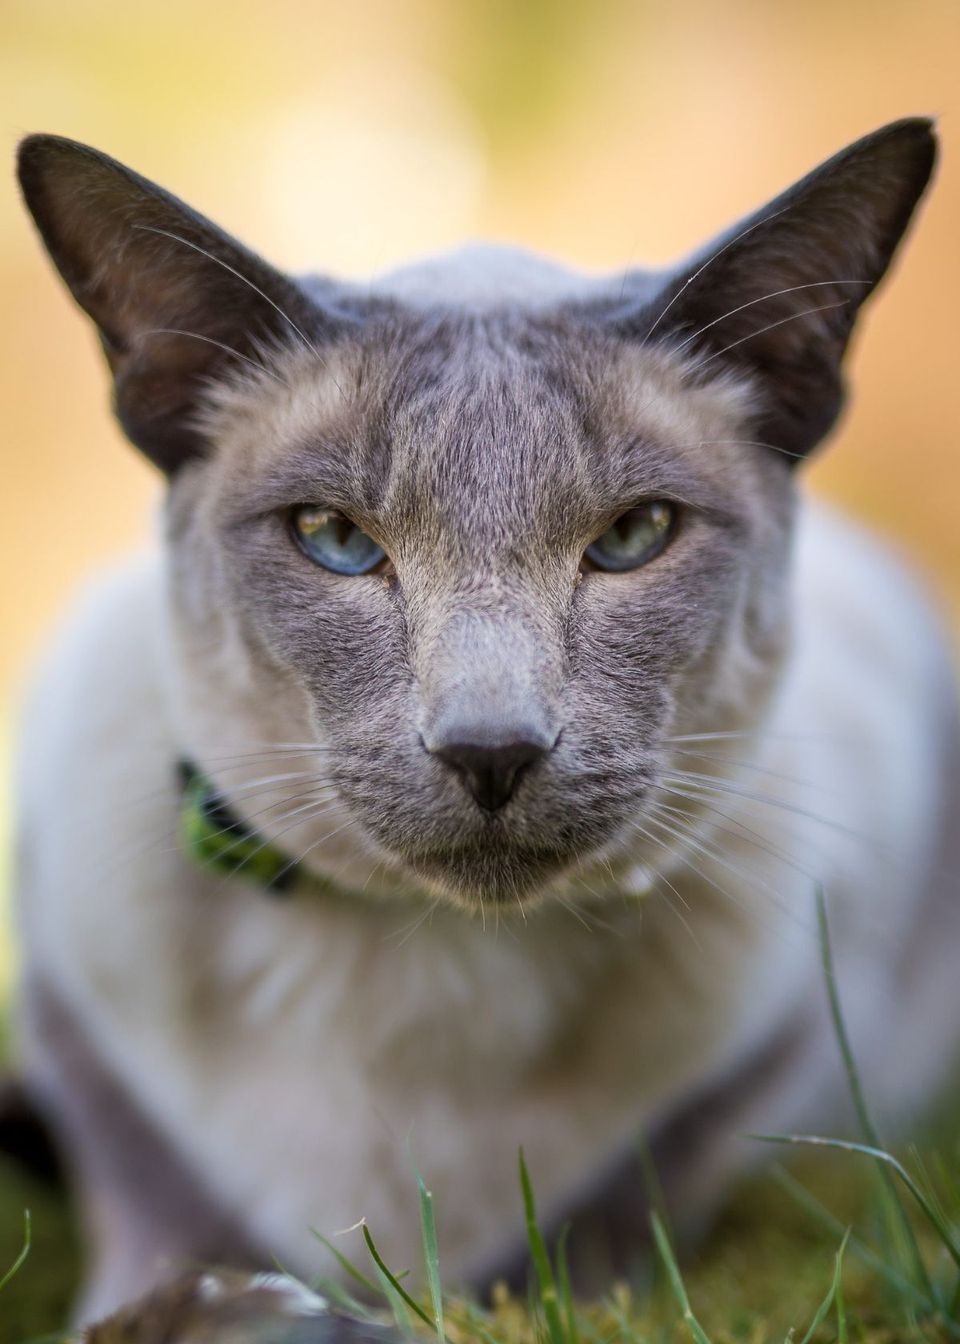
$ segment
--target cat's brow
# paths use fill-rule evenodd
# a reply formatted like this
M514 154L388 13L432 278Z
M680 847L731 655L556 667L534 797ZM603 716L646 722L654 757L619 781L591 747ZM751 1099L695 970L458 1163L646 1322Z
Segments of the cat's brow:
M358 522L371 518L377 511L378 493L366 470L362 454L355 452L347 454L342 445L320 435L308 444L284 448L263 472L234 483L229 512L238 520L304 503L324 505L351 514Z

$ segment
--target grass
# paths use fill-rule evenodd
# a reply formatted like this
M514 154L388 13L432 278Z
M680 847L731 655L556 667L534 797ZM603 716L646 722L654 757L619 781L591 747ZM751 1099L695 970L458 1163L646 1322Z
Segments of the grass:
M883 1147L862 1089L836 986L825 903L818 899L824 972L834 1025L861 1132L861 1141L801 1135L757 1135L760 1140L808 1150L793 1173L778 1168L741 1190L705 1248L681 1270L665 1220L655 1210L651 1215L652 1253L642 1281L618 1285L604 1300L590 1303L575 1300L567 1271L563 1236L550 1248L539 1225L532 1177L520 1152L518 1198L524 1210L530 1257L530 1288L525 1301L497 1291L488 1310L442 1289L441 1238L431 1194L412 1162L412 1183L419 1196L423 1293L406 1288L407 1270L387 1265L367 1224L357 1225L371 1269L367 1273L327 1241L347 1276L381 1303L379 1309L362 1303L339 1283L317 1282L343 1309L380 1320L392 1317L402 1334L452 1344L662 1344L688 1340L695 1344L832 1344L905 1344L909 1341L960 1341L960 1165L955 1123L949 1122L946 1155L895 1157ZM77 1247L67 1211L54 1193L0 1170L0 1344L24 1344L60 1326L75 1275ZM22 1221L27 1204L34 1216Z

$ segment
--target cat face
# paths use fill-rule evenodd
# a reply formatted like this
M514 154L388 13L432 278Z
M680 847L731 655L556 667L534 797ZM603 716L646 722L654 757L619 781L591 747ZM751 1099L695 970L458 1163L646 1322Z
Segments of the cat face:
M677 360L629 347L571 316L563 322L492 311L482 318L385 313L322 369L307 351L274 362L284 382L254 376L219 394L206 426L219 451L182 471L173 488L175 587L181 627L203 636L187 643L185 697L209 664L208 642L247 650L242 672L269 699L276 666L306 694L311 730L326 747L325 773L366 833L394 862L448 891L503 900L527 893L599 849L636 849L631 823L657 774L669 733L734 716L765 690L782 645L785 605L781 595L790 517L789 474L775 457L739 443L750 395L734 382L687 388ZM338 511L382 547L387 564L364 576L335 573L312 560L296 542L290 520L305 501ZM649 500L668 502L676 520L664 549L636 569L607 573L585 559L585 550L620 517ZM491 798L443 749L452 742L492 751L527 742L540 750Z
M638 826L678 734L751 722L773 688L789 634L788 562L793 496L791 467L827 430L840 405L839 363L857 307L882 274L932 166L928 124L907 121L859 142L674 275L589 283L514 259L508 285L496 255L441 260L405 280L364 288L285 279L170 197L93 151L44 136L26 142L20 164L25 193L51 252L82 305L96 318L116 380L117 410L130 436L168 472L172 672L182 750L217 775L202 744L273 740L315 743L324 806L307 807L290 838L300 850L323 849L333 819L356 845L416 882L466 902L522 900L601 860L615 867L650 848Z

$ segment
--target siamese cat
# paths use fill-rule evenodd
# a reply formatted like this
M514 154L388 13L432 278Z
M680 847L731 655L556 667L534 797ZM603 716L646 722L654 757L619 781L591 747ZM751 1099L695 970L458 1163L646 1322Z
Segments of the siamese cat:
M847 1025L872 1099L889 1119L917 1106L943 1077L960 1029L960 933L955 916L960 740L946 643L922 595L887 551L797 489L802 462L832 428L843 403L842 359L858 312L886 271L931 173L936 145L929 121L911 118L860 139L674 270L591 278L512 250L480 247L424 261L364 284L283 275L165 191L94 149L52 135L29 136L18 156L23 196L56 267L100 334L123 430L168 481L158 545L90 587L35 680L24 738L20 819L21 1039L26 1085L60 1137L86 1218L91 1255L79 1319L88 1320L198 1261L335 1272L317 1238L366 1218L392 1267L419 1263L411 1152L436 1196L448 1276L480 1285L510 1265L523 1240L516 1156L522 1144L547 1224L573 1219L572 1255L582 1282L630 1262L647 1227L636 1145L646 1135L680 1228L699 1225L755 1151L743 1132L844 1125L846 1094L820 967L815 894L826 894Z

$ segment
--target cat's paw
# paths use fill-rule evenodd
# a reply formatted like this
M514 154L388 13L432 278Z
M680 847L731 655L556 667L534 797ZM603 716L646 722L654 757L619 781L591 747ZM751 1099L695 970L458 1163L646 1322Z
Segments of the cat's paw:
M278 1273L242 1274L227 1270L209 1270L183 1277L129 1305L82 1333L82 1344L176 1344L399 1344L400 1337L391 1327L331 1310L325 1299L288 1275Z

